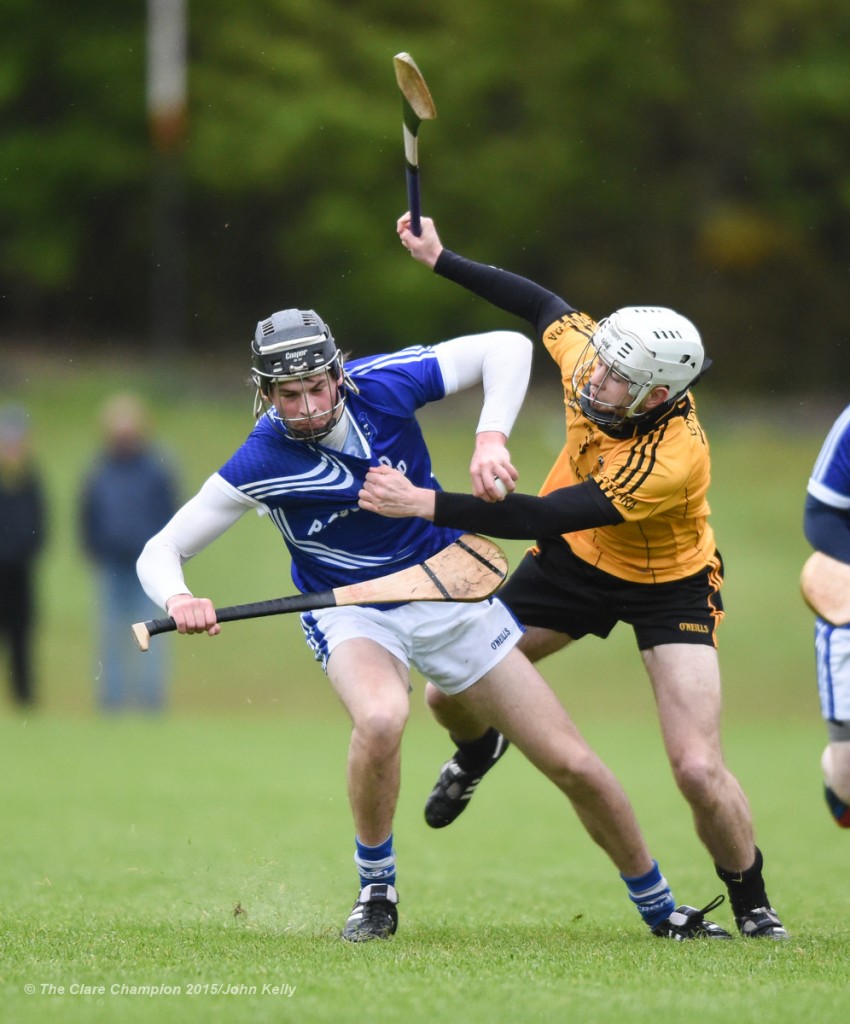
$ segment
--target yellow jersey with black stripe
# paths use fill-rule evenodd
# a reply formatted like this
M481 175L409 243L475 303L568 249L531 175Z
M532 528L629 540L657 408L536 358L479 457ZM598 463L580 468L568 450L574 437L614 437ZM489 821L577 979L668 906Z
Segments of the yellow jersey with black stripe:
M597 324L588 315L573 311L552 323L541 338L560 369L565 397L567 441L541 488L540 494L593 479L623 517L623 523L564 534L564 539L579 558L618 578L641 583L662 583L683 578L703 570L715 554L715 540L708 518L710 511L707 496L710 479L710 459L707 439L699 423L691 394L687 393L657 420L627 437L612 436L587 418L573 397L572 379L575 367Z

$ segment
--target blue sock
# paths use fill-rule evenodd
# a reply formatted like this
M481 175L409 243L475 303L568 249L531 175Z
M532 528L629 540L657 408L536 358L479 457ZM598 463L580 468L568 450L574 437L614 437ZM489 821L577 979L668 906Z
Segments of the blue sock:
M660 871L657 862L653 861L653 868L644 875L634 878L621 877L626 884L631 901L636 904L638 910L648 926L652 929L668 918L676 907L674 899L668 883Z
M392 832L387 839L378 846L372 847L362 844L358 837L355 837L356 847L354 858L360 877L361 888L373 883L395 884L396 876L396 861L394 849Z

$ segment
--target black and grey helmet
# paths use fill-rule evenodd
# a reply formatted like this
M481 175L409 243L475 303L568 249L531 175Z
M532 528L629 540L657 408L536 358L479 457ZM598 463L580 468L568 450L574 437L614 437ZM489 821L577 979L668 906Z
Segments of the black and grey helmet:
M269 383L276 381L304 378L329 369L334 379L339 380L342 374L342 359L329 328L314 310L287 309L276 313L258 323L252 343L252 377L257 387L267 393Z
M257 419L271 402L270 389L275 382L304 380L324 373L336 392L332 418L318 428L309 414L301 417L274 420L276 425L281 425L289 436L301 440L320 440L329 434L340 420L345 404L347 388L356 393L357 388L343 367L344 360L327 325L314 310L287 309L276 313L258 323L252 343L252 379L257 388L253 414Z

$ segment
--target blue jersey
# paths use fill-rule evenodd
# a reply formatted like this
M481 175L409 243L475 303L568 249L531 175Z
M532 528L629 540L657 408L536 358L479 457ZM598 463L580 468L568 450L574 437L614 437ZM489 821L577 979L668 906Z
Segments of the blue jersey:
M850 510L850 406L848 406L836 420L824 442L815 464L807 489L810 495L824 504L840 510Z
M355 360L345 368L360 392L347 389L346 407L360 436L360 452L351 454L287 436L273 408L266 412L244 443L218 472L228 483L267 508L291 554L293 583L303 592L318 592L378 577L419 563L454 541L462 531L436 527L424 518L387 518L358 508L358 495L370 466L382 464L401 470L415 486L440 489L432 473L430 455L414 413L422 406L446 396L442 374L434 349L415 346L396 353Z

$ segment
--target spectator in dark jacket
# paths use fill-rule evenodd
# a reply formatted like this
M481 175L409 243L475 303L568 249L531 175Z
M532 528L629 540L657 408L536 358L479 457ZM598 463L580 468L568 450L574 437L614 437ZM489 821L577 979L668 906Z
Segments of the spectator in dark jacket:
M99 662L96 674L99 684L99 703L103 711L114 712L134 708L150 712L162 711L166 698L165 643L141 657L131 641L130 624L157 616L159 612L140 588L134 564L147 540L171 518L178 505L174 471L164 455L151 443L147 409L136 395L119 393L105 404L102 414L104 445L87 474L80 498L80 528L83 547L97 567L101 629Z
M43 546L46 529L45 501L41 480L33 458L27 412L19 406L8 406L0 410L0 638L9 649L10 677L13 698L20 707L30 706L35 702L32 643L35 621L35 574L36 558Z

